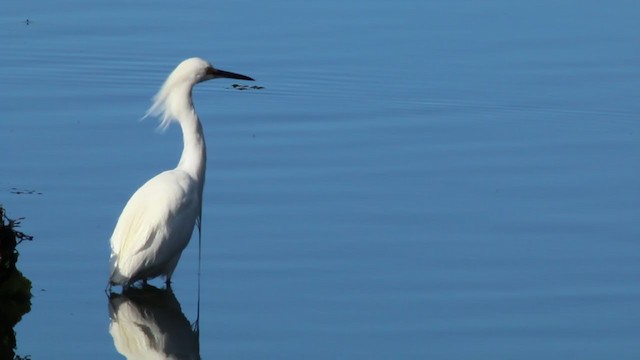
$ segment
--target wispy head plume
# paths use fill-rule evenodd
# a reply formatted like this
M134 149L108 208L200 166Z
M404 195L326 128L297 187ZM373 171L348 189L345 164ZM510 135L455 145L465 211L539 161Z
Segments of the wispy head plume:
M191 90L194 84L198 82L197 74L183 70L182 64L171 73L158 92L152 99L153 103L142 119L152 116L158 117L160 121L159 129L163 130L167 128L173 121L177 121L181 113L192 108L191 99Z
M170 83L171 77L169 77L158 92L152 99L152 104L145 114L142 119L152 116L159 118L160 122L158 128L161 130L165 130L169 126L171 122L176 120L175 116L174 116L170 110L170 96L172 87Z

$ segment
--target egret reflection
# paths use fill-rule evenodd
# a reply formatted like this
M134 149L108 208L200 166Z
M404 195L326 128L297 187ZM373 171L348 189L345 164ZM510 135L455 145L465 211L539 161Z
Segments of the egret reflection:
M159 289L149 285L139 288L127 288L121 294L113 293L109 295L109 312L110 322L109 331L113 339L116 350L128 359L200 359L199 350L199 337L198 330L193 327L182 312L180 304L170 289Z

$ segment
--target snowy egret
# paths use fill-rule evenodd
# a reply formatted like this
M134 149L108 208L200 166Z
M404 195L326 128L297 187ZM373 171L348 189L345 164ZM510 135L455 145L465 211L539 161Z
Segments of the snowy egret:
M229 78L245 80L254 80L246 76L217 69L205 60L198 58L192 58L182 61L169 76L153 99L153 103L146 115L160 116L161 122L160 127L166 128L173 120L180 124L183 135L183 151L177 167L159 174L148 181L133 194L122 211L111 237L110 275L108 289L113 285L128 286L140 280L145 281L160 276L164 276L168 287L182 252L190 240L195 225L200 231L202 207L202 196L205 177L206 157L205 139L200 121L192 102L192 89L194 85L207 80L218 78Z

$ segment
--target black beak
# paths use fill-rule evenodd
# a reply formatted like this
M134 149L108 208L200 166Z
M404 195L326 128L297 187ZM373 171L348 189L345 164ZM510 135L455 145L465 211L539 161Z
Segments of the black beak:
M207 74L212 76L215 78L227 78L243 80L254 81L254 79L250 77L243 75L235 73L217 69L213 68L209 68L208 70L207 68Z

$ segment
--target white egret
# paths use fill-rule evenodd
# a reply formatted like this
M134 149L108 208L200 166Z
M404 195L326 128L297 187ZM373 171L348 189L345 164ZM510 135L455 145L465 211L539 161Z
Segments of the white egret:
M194 85L207 80L218 78L229 78L245 80L254 80L246 76L217 69L205 60L198 58L192 58L182 61L169 76L153 99L153 103L146 116L152 115L161 117L161 127L165 128L174 120L180 124L183 135L183 151L177 167L159 174L148 181L133 194L124 208L111 237L110 277L108 287L115 285L128 286L140 280L145 281L160 276L164 276L168 287L182 252L189 242L195 225L200 230L202 207L202 200L206 163L206 147L202 127L192 102L192 89Z

